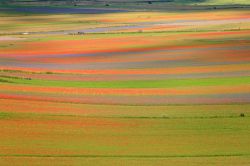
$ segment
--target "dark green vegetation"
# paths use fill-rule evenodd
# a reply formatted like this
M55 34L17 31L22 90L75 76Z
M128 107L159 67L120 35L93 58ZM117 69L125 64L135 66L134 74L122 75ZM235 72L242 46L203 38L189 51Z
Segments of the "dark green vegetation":
M157 9L164 10L190 10L197 9L201 10L208 9L233 8L241 8L248 7L250 4L249 0L0 0L0 3L5 6L25 5L40 6L40 5L47 6L55 6L72 7L105 8L115 8L134 9L153 10Z

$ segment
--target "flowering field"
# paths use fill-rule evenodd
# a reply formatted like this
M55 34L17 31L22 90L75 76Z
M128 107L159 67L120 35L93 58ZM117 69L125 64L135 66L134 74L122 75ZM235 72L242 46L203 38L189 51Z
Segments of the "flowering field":
M229 9L212 11L177 11L173 12L153 11L138 11L134 12L120 11L92 14L24 13L0 12L0 153L0 165L163 165L250 165L249 139L250 119L250 11L243 9Z

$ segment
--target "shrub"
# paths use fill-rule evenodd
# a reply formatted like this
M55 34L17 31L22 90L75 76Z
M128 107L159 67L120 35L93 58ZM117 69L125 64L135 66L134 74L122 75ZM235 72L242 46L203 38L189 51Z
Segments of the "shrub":
M240 117L245 117L245 115L246 114L242 113L241 112Z

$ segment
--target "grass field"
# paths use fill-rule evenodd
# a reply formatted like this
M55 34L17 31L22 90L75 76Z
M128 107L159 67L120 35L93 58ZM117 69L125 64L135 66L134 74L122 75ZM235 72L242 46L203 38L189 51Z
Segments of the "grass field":
M130 8L130 1L121 1L104 8L95 8L104 4L90 4L83 7L91 10L82 9L81 6L71 7L61 4L55 8L50 5L50 11L43 2L43 7L31 6L42 2L25 2L26 8L21 0L14 5L3 3L0 12L0 165L132 165L188 165L193 166L250 165L250 90L250 12L247 7L248 1L211 1L198 2L192 1L170 1L166 8L153 6L160 3L153 2L151 8L139 9L148 3ZM208 10L213 4L225 9ZM176 9L167 10L172 4ZM78 1L79 5L84 5L84 1ZM247 5L243 8L238 8L238 5ZM180 10L183 6L188 9Z

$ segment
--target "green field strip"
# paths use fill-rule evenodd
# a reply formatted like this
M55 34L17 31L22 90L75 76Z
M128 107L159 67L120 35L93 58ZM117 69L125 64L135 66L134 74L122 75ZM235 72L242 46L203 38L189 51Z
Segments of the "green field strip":
M244 77L222 78L214 78L192 79L179 79L157 80L146 80L140 81L142 80L130 81L76 81L64 81L42 80L34 79L12 78L0 77L1 81L0 83L7 82L12 82L18 84L22 84L40 86L68 87L91 88L172 88L181 87L204 86L217 86L221 85L230 86L235 85L250 84L250 77Z
M64 114L58 114L50 113L46 114L42 113L43 114L35 113L16 113L4 112L0 112L0 119L22 118L39 117L39 118L43 117L45 118L46 117L50 118L51 117L70 117L89 118L96 118L115 119L164 119L168 120L175 119L220 119L239 118L250 118L250 115L245 114L241 115L240 111L238 115L223 115L225 116L220 115L216 115L198 116L185 116L187 117L181 116L165 116L167 115L159 116L161 115L157 116L107 116L103 115L99 116L78 115Z
M27 154L0 154L0 157L54 157L58 158L63 157L70 157L89 158L182 158L201 157L229 157L246 156L250 156L250 153L245 153L247 154L241 153L237 153L233 154L234 153L230 154L206 154L188 155L184 155L186 154L180 155L51 155L43 154L45 155Z
M181 104L157 105L126 105L91 104L69 103L46 101L33 101L29 100L9 99L0 99L0 109L2 113L3 111L2 117L10 115L14 116L14 112L15 113L25 114L22 110L30 110L26 113L37 115L39 113L42 117L42 115L61 116L68 116L103 117L165 117L170 118L183 117L222 117L229 116L238 117L242 113L246 116L250 116L250 104L245 103L237 104L214 104ZM15 110L8 105L15 105L17 109ZM21 111L19 108L22 108ZM25 103L29 103L28 105Z

